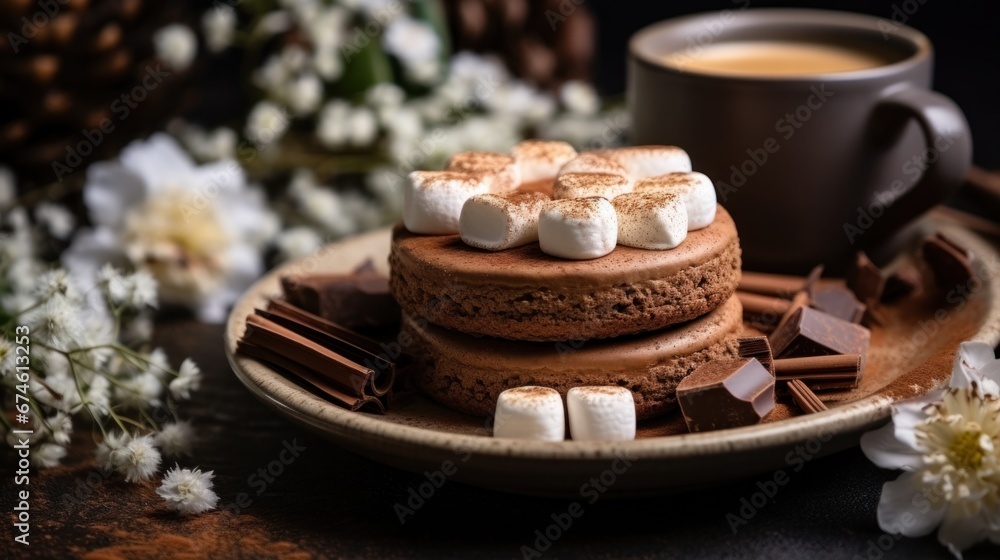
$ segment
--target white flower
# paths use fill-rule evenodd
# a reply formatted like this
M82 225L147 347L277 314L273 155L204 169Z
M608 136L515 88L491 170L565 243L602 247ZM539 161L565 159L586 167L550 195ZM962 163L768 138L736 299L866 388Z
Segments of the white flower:
M102 442L97 446L96 453L96 462L98 467L108 472L117 470L124 465L127 457L126 444L132 439L129 434L122 432L113 432L106 435Z
M383 124L393 139L412 140L418 139L422 134L424 129L422 120L418 111L410 107L399 107L384 110L381 120Z
M960 345L954 364L952 377L949 386L955 388L966 388L975 385L983 394L996 395L1000 396L1000 360L995 358L993 348L989 344L978 342L965 342Z
M234 158L236 154L237 136L235 131L227 127L220 127L212 131L207 131L196 125L182 124L178 131L178 136L186 148L200 161L215 161Z
M203 472L198 469L180 469L178 465L168 471L156 493L167 501L169 506L183 515L198 514L215 508L219 498L213 490L213 471Z
M0 210L9 207L14 201L16 197L16 181L12 172L8 167L0 165Z
M343 39L346 25L350 17L348 11L339 6L332 6L324 9L303 23L315 51L335 52Z
M54 416L46 420L51 431L52 438L57 444L65 446L70 442L72 431L72 417L63 412L59 412Z
M600 109L600 99L594 89L590 84L580 81L568 81L560 88L560 98L563 104L570 112L585 115L593 115Z
M439 60L434 57L423 60L410 63L406 68L408 77L418 84L429 85L433 84L439 80L441 76L442 68Z
M99 282L103 287L112 305L119 306L123 304L129 296L129 287L124 277L119 269L110 263L105 263L98 272L98 276Z
M189 358L183 361L179 370L177 377L170 381L169 386L169 390L172 396L178 400L186 400L190 398L190 392L199 388L201 381L201 373L199 367Z
M156 279L147 270L138 270L125 279L126 283L129 288L129 301L130 306L136 309L142 309L146 307L157 307L158 301L157 291L158 287Z
M359 107L351 113L348 123L348 135L350 143L355 146L366 146L371 144L376 138L378 134L378 123L375 114L369 109L363 107Z
M406 95L404 91L396 84L389 82L385 82L377 84L369 89L365 94L365 101L370 105L377 108L397 107L401 105L405 99Z
M322 244L322 238L312 229L305 226L298 226L286 230L280 233L275 243L277 249L282 260L288 260L308 255L318 250Z
M407 66L412 66L438 57L442 43L432 27L428 24L409 17L400 17L393 20L386 29L383 36L383 46L387 52L396 56Z
M323 85L317 75L310 73L304 73L287 83L285 87L284 99L293 112L299 115L303 115L311 113L315 111L323 99Z
M118 452L120 458L115 466L118 472L125 475L128 482L135 482L147 480L157 472L161 461L161 456L151 435L144 436L131 438Z
M110 382L103 376L99 375L94 377L89 386L86 393L85 398L87 402L87 408L94 414L98 416L106 416L110 410L110 398L111 394L110 387Z
M153 372L143 372L132 377L121 381L119 386L115 388L116 400L127 407L139 409L151 406L157 406L161 404L160 397L163 387L162 382Z
M9 373L14 373L15 360L14 345L8 339L1 335L0 336L0 376L5 376Z
M44 443L32 449L31 458L32 462L37 466L41 468L51 468L59 465L60 461L67 453L65 447L51 443Z
M157 134L145 142L134 142L123 150L119 161L95 163L88 169L84 197L94 229L79 232L63 257L64 264L79 278L93 278L104 263L127 263L150 276L133 277L133 303L152 304L153 278L158 288L160 301L192 308L204 322L221 322L225 317L226 309L262 271L262 258L252 241L257 223L267 211L260 199L248 195L242 168L231 159L197 167L170 136Z
M289 187L289 196L301 213L308 219L315 223L334 236L342 236L356 231L356 224L355 217L350 214L339 194L330 188L318 185L313 174L309 171L303 169L296 172Z
M454 55L449 62L449 69L448 76L450 80L469 85L475 85L483 83L496 83L506 81L509 77L509 73L501 60L493 55L482 55L468 51L462 51Z
M320 114L317 130L317 136L321 143L330 148L335 148L348 144L356 146L366 146L371 144L378 135L378 122L376 116L370 109L363 107L354 108L347 102L340 100L334 100L326 104Z
M74 280L66 270L61 268L47 271L41 277L34 279L36 286L34 290L34 295L41 301L47 300L56 296L62 296L71 302L75 302L79 301L80 295Z
M190 65L196 55L197 47L196 37L192 30L183 24L171 24L153 34L153 42L157 56L168 65L177 70L184 70Z
M28 314L28 322L37 325L36 331L38 338L55 348L66 351L83 347L82 343L85 339L85 325L81 317L84 312L80 305L63 295L53 295L38 309Z
M201 20L207 46L211 52L219 52L231 45L237 21L235 10L230 6L218 4L203 15Z
M985 538L1000 545L1000 398L979 388L984 373L996 374L991 348L987 357L982 346L968 344L962 346L957 357L950 388L894 405L891 423L880 429L866 434L861 439L862 451L879 467L906 471L897 479L884 485L878 511L879 526L886 532L914 537L930 534L939 525L938 540L960 558L962 551Z
M145 371L156 375L162 381L168 380L170 367L168 356L162 348L157 347L146 356L146 366Z
M325 48L327 49L317 49L312 60L313 69L325 80L331 82L337 80L343 74L344 66L340 52L335 49Z
M35 216L37 221L46 228L50 235L61 240L68 238L73 231L75 224L75 219L72 213L65 207L57 204L46 202L42 202L35 209Z
M177 421L179 422L164 425L159 433L156 434L155 440L165 455L170 456L191 455L191 448L194 438L194 430L190 423L186 421Z
M264 146L274 143L283 136L289 125L289 115L282 108L275 104L267 101L261 101L254 106L247 118L245 133L256 144Z

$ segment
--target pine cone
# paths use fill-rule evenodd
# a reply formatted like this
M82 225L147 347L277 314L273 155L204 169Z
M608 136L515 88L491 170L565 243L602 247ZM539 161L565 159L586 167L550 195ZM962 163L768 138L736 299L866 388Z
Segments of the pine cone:
M21 184L43 184L62 179L113 153L140 134L158 128L179 104L181 90L192 72L175 72L156 61L151 37L160 28L178 19L181 3L146 0L8 0L0 4L0 102L0 160L13 168Z
M595 22L588 8L574 0L445 0L454 49L498 54L512 71L526 81L542 88L555 88L568 80L590 80L595 40Z

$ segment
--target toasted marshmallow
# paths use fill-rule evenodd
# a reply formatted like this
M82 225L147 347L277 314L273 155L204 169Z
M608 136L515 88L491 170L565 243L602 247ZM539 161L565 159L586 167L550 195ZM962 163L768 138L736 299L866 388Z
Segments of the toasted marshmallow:
M555 178L563 165L577 156L576 150L567 142L536 140L525 140L514 146L511 150L511 154L519 166L521 182L526 183L551 179Z
M615 198L612 202L618 216L618 244L644 249L661 250L676 248L686 237L688 229L687 213L682 195L675 193L629 193Z
M598 173L566 173L558 177L553 188L553 197L557 199L567 199L597 197L602 197L610 200L619 195L633 191L633 182L626 176L618 174Z
M524 386L503 391L498 397L495 414L493 431L494 437L524 439L544 441L562 441L565 436L565 416L562 398L556 390L550 388L534 386Z
M614 161L623 166L634 179L656 176L667 173L680 172L690 172L692 168L690 158L684 150L674 146L653 146L638 146L619 148L599 151L598 154Z
M485 194L477 195L467 200L462 209L459 224L461 239L467 244L478 248L496 251L521 246L538 240L538 218L543 205L552 198L542 193L534 192L514 192L503 194Z
M521 184L520 170L513 157L501 153L481 151L468 151L454 154L447 162L446 169L452 171L461 171L475 173L483 173L491 176L493 192L508 192L516 189Z
M617 242L618 224L617 216L613 206L607 199L599 197L587 198L556 200L545 203L539 218L538 231L540 248L543 252L556 257L581 260L601 257L613 251Z
M466 201L473 196L490 192L490 183L484 175L451 171L414 171L409 174L404 190L403 222L406 228L413 233L432 234L458 233L461 210Z
M572 173L602 173L619 175L631 178L626 168L609 158L596 152L584 152L566 163L560 168L558 174L559 176Z
M717 204L716 192L713 184L709 178L702 173L694 172L678 172L637 180L635 187L635 192L644 193L658 192L677 193L683 195L688 215L688 231L692 231L709 226L714 220L716 214Z
M567 394L567 406L571 438L582 441L599 440L622 441L635 439L636 429L636 411L632 392L624 387L612 386L572 387Z

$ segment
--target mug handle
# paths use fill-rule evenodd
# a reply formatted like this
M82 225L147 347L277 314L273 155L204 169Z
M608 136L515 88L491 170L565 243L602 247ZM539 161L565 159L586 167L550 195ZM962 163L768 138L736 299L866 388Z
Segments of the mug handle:
M880 204L885 207L885 214L875 222L873 229L879 229L872 237L882 241L886 240L901 228L955 193L963 182L972 164L972 146L971 133L966 119L960 108L949 98L936 92L915 88L907 88L889 95L881 100L878 107L896 111L916 120L922 130L927 148L937 155L932 162L929 157L927 165L918 181L902 192L889 194L890 202L886 204L887 192L877 193L871 204Z

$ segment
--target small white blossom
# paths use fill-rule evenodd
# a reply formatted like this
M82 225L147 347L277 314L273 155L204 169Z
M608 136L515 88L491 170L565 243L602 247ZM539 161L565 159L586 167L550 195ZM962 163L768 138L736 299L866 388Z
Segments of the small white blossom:
M411 107L400 107L383 110L381 120L384 126L391 136L395 139L415 140L421 136L424 130L422 119L417 111Z
M36 219L54 238L62 240L67 239L73 231L75 226L75 219L72 213L65 207L57 204L46 202L42 202L35 209L35 215Z
M121 381L121 385L115 388L115 396L117 401L128 407L139 409L149 406L157 406L161 404L160 397L163 387L162 382L153 372L142 372L128 379Z
M323 99L323 85L317 75L310 73L305 73L288 82L285 87L284 99L292 111L298 115L304 115L309 114L315 111Z
M440 54L441 43L439 38L432 27L427 23L408 17L399 17L391 22L386 29L383 36L383 45L386 51L400 59L406 67L412 66L435 58Z
M373 111L365 107L354 108L347 102L340 100L335 100L326 104L320 113L317 129L317 137L324 146L331 148L335 148L347 145L351 145L360 147L370 145L378 136L378 120Z
M311 228L304 226L297 226L281 232L275 242L276 247L282 260L289 260L308 255L316 251L321 247L322 241L321 237Z
M54 416L47 419L52 438L58 444L64 446L69 444L72 432L72 420L70 416L63 412L59 412Z
M344 70L344 64L340 52L335 49L325 48L327 49L318 49L314 55L312 62L313 68L320 77L329 82L332 82L340 78Z
M147 480L157 472L161 461L161 456L151 435L144 436L131 438L121 449L121 460L116 466L118 472L125 475L128 482L135 482Z
M164 498L170 507L184 515L197 514L216 508L219 498L213 490L213 471L203 472L198 469L182 469L176 466L167 471L161 485L157 490L157 494Z
M194 59L197 49L197 42L194 32L186 26L181 24L171 24L153 34L153 41L157 56L168 65L176 70L185 70Z
M289 125L289 117L286 112L276 104L267 101L263 101L255 105L248 116L245 133L251 140L260 145L268 145L274 143L283 136Z
M112 305L116 306L120 306L128 299L130 290L127 281L120 270L110 263L105 263L98 273L98 278L99 282L103 287Z
M32 463L41 468L51 468L59 465L60 461L66 456L67 452L65 447L51 443L44 443L32 449L31 457Z
M442 72L442 67L440 61L435 58L429 58L424 60L410 63L406 68L408 77L416 83L424 85L432 85L440 79Z
M385 82L377 84L369 89L365 94L365 101L370 105L377 108L396 107L400 106L405 99L406 95L404 91L396 84L389 82Z
M156 442L166 456L171 456L190 455L194 437L194 430L190 423L186 421L177 421L179 422L164 425L154 438Z
M142 309L146 307L157 307L158 303L158 298L157 294L158 286L156 279L148 272L144 270L138 270L126 278L126 282L130 289L130 293L129 304L136 309Z
M13 173L7 166L0 166L0 209L6 208L13 204L16 197L16 181Z
M312 17L303 22L311 43L316 51L335 52L343 40L346 26L350 18L349 12L340 6L330 6L320 11Z
M193 361L188 358L183 361L179 370L177 377L170 381L169 386L169 390L174 399L181 400L186 400L190 398L190 391L199 389L201 381L201 373L199 368Z
M40 300L44 301L57 296L62 296L71 302L75 302L79 300L80 295L73 280L65 269L60 268L47 271L39 278L34 279L36 286L33 294Z
M127 456L126 446L132 438L129 434L122 432L113 432L106 435L102 442L97 446L96 453L96 462L99 468L107 472L115 471L122 467L125 463Z
M87 390L85 397L88 409L94 414L98 416L106 416L110 410L110 398L111 396L110 383L104 376L98 375L91 382Z
M205 130L197 125L181 125L177 135L188 150L199 160L208 162L234 158L236 154L237 136L235 131L227 127L220 127L210 131Z
M63 350L69 350L80 347L79 342L83 340L85 335L85 326L81 318L82 311L80 306L63 295L52 295L42 307L30 314L31 322L39 326L36 331L40 339L54 347Z
M201 20L207 46L211 52L220 52L231 45L237 21L235 9L230 6L220 4L204 13Z
M563 104L570 112L585 115L594 115L600 108L600 99L593 87L588 83L580 81L568 81L560 88L560 98Z

